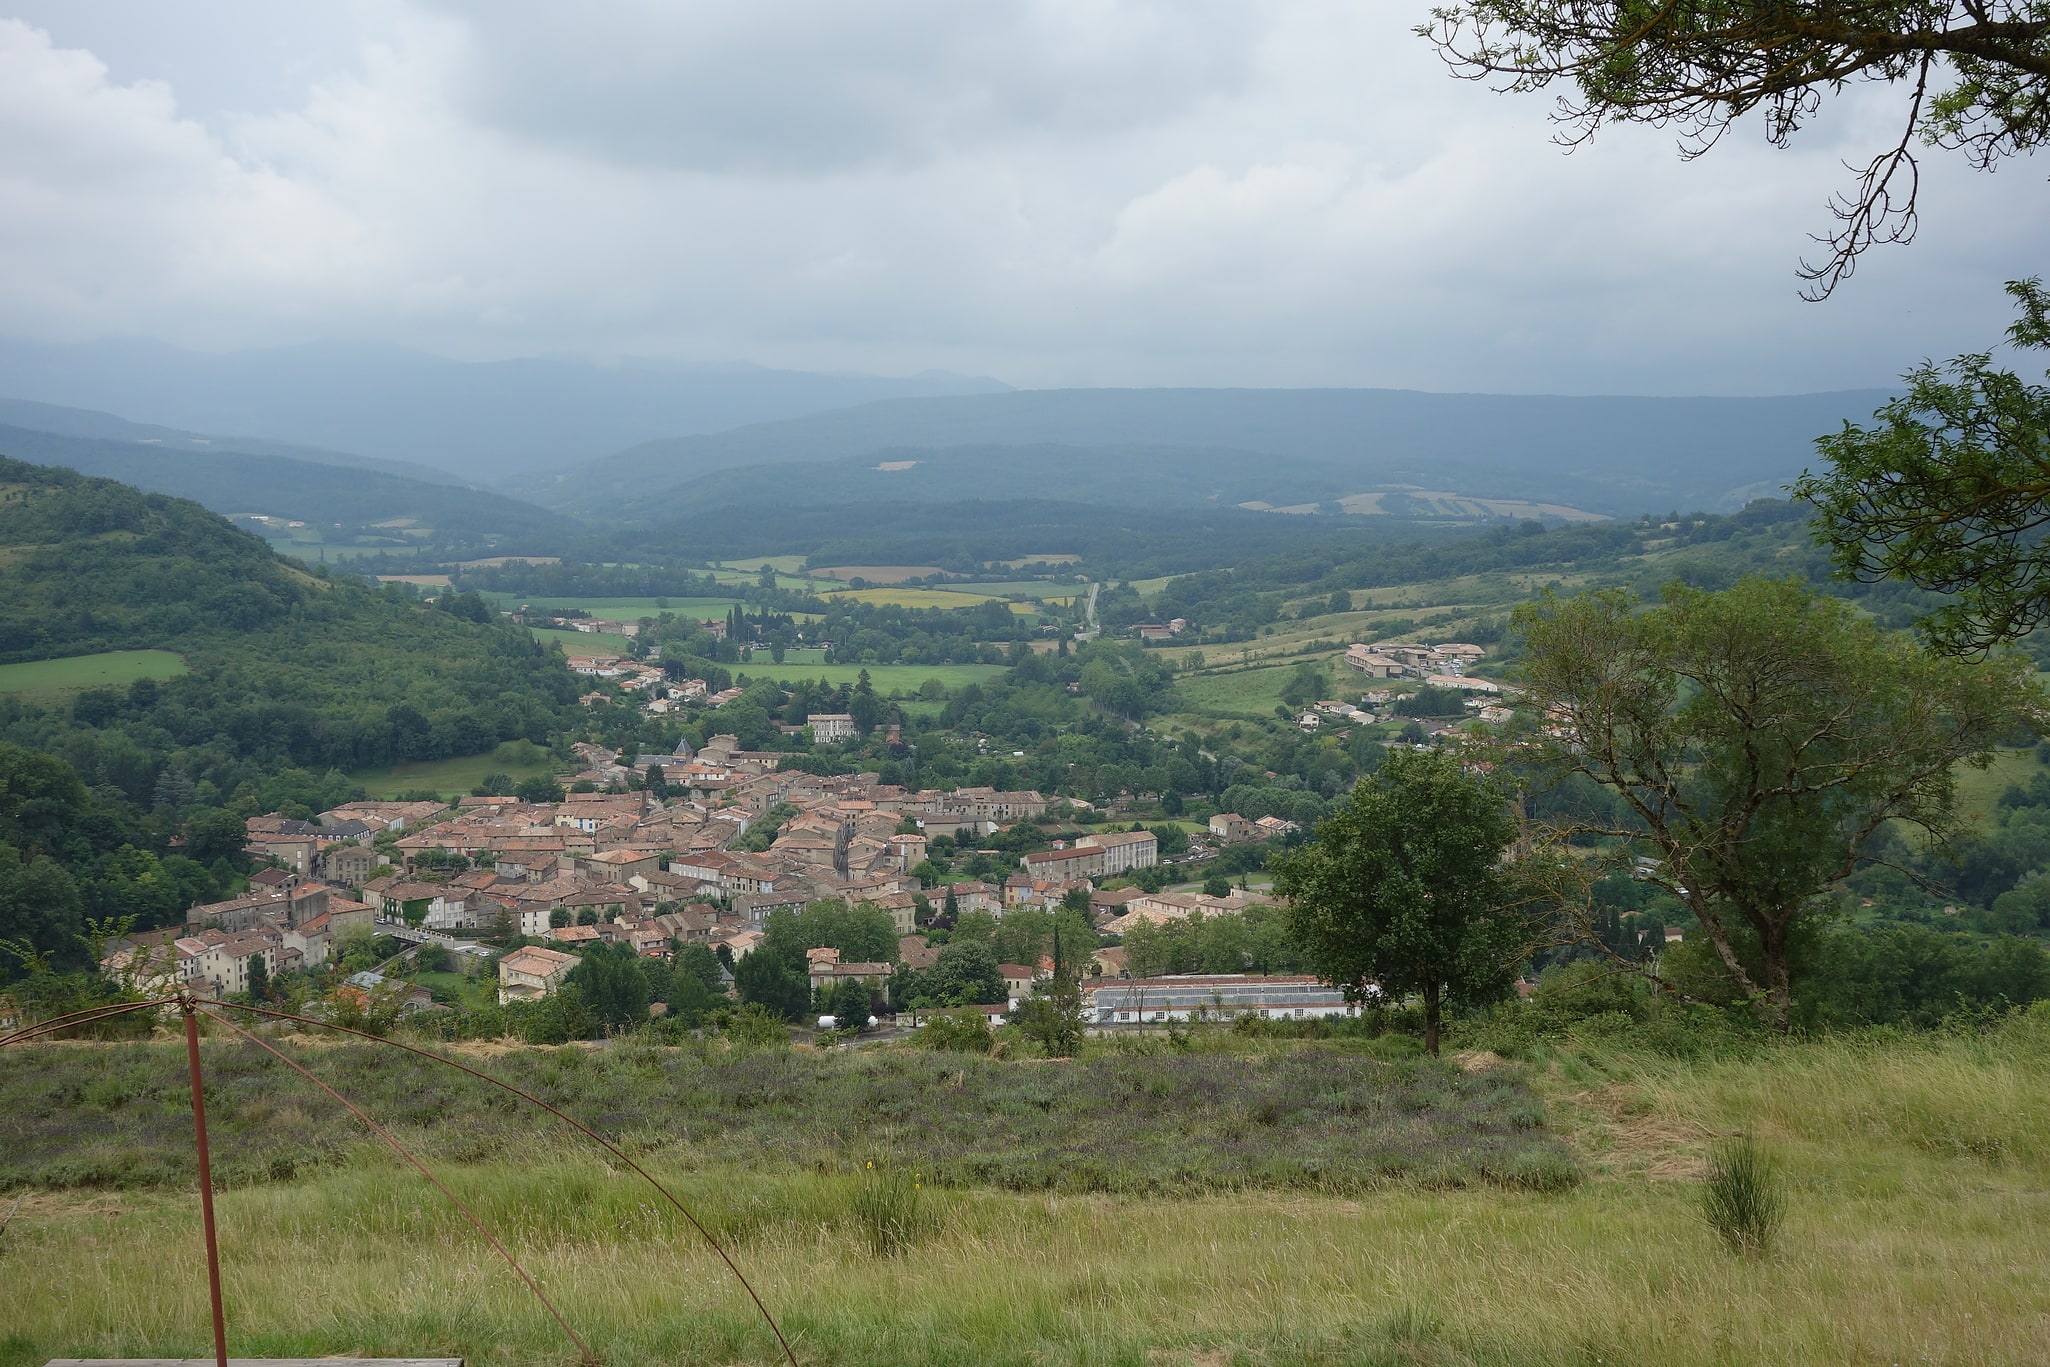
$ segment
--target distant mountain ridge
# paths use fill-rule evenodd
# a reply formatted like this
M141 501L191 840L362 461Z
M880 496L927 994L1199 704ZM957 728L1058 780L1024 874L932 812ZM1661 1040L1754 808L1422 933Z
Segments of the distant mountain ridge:
M110 415L0 401L0 417L40 421L79 432L153 431L166 434L160 438L73 435L0 423L0 455L43 466L57 466L194 501L224 516L256 514L299 521L332 531L316 540L306 531L307 544L290 549L311 559L320 544L347 545L356 538L337 534L388 524L408 524L426 530L410 536L386 529L384 539L396 546L415 542L444 549L509 547L532 553L549 551L579 529L571 517L498 494L456 484L443 474L427 480L389 471L385 464L338 464L278 454L302 449L255 441L256 450L241 449L238 439L213 439L127 423Z
M596 361L542 358L467 363L395 346L325 343L218 354L188 351L157 342L103 341L66 346L0 340L0 393L28 396L54 404L113 412L192 431L251 433L270 440L345 450L385 460L414 462L494 485L514 472L561 469L651 439L710 432L896 397L994 392L1007 388L997 381L931 372L907 378L817 374L749 366L711 367L648 360Z
M1148 390L1049 390L894 400L717 433L646 443L559 474L519 481L510 487L547 505L584 515L660 516L668 499L711 471L878 456L908 458L918 448L985 448L1055 447L1093 449L1108 463L1135 453L1243 451L1252 472L1274 456L1330 470L1337 495L1393 485L1568 505L1619 517L1677 508L1728 509L1780 488L1814 460L1813 438L1868 415L1890 396L1879 389L1763 398L1672 398L1467 395L1391 390L1152 389ZM1278 505L1299 500L1285 493L1245 495Z

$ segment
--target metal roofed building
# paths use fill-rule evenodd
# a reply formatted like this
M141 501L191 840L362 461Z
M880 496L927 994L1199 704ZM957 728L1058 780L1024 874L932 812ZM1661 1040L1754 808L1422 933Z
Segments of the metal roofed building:
M1099 1026L1150 1023L1204 1018L1229 1020L1245 1014L1267 1019L1310 1019L1358 1015L1360 1007L1346 1001L1343 990L1306 975L1234 975L1177 975L1146 979L1109 981L1083 988L1089 1017Z

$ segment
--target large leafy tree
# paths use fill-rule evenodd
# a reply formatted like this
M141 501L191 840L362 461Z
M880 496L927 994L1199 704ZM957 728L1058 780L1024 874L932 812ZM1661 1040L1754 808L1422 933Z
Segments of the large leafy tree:
M1290 899L1290 935L1318 975L1360 997L1377 990L1393 999L1419 995L1424 1007L1426 1049L1438 1053L1443 1008L1448 1004L1483 1003L1507 996L1530 944L1517 890L1501 864L1517 833L1507 796L1498 782L1468 771L1450 752L1396 751L1376 773L1361 781L1349 802L1318 827L1314 839L1275 863L1275 889Z
M1799 582L1749 578L1718 594L1671 585L1660 605L1644 610L1622 590L1526 604L1516 617L1528 646L1520 680L1548 721L1543 756L1556 773L1583 775L1616 793L1622 804L1613 817L1597 814L1554 832L1565 840L1616 840L1618 852L1656 859L1649 878L1688 906L1738 992L1753 1001L1765 1022L1784 1029L1790 1019L1791 963L1806 928L1827 910L1823 893L1871 859L1881 827L1896 821L1919 827L1940 844L1960 829L1954 775L1958 764L1987 764L1996 748L2042 716L2046 698L2026 662L2012 657L1970 661L1935 654L1906 633L1885 631L1839 600L1819 597Z
M1872 427L1851 424L1816 443L1833 468L1799 480L1794 493L1818 508L1822 530L1840 573L1862 580L1899 579L1952 596L1922 623L1942 648L1974 651L2017 637L2050 619L2050 385L2031 384L1982 353L1918 367L1904 376L1907 392L1880 410ZM2050 292L2034 280L2008 284L2022 311L2007 337L2018 348L2050 350Z
M1638 0L1459 0L1439 8L1418 32L1432 41L1457 74L1525 92L1567 86L1556 107L1562 142L1579 144L1608 122L1638 122L1678 130L1683 155L1698 156L1714 145L1740 117L1762 110L1768 139L1782 147L1820 110L1823 97L1858 81L1902 88L1906 104L1900 136L1859 171L1855 187L1832 204L1838 227L1825 238L1826 259L1803 267L1811 298L1826 296L1872 244L1910 240L1916 228L1919 140L1961 151L1979 168L2050 143L2050 0L1725 0L1708 4L1653 4Z

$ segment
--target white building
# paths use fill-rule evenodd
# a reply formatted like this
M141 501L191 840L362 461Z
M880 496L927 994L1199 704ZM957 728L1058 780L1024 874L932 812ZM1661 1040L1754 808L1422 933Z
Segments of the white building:
M1360 1007L1346 1001L1343 991L1306 975L1178 975L1147 979L1109 981L1084 988L1085 1014L1100 1026L1208 1019L1227 1020L1246 1015L1266 1019L1314 1019L1357 1015Z
M854 738L857 734L857 729L850 714L810 714L807 719L807 725L812 729L814 742L820 744L837 744Z

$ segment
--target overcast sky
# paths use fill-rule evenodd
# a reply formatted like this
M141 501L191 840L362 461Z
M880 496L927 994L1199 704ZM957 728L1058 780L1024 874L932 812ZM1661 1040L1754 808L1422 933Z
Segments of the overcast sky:
M389 0L300 5L267 0L0 0L0 126L0 335L45 340L149 336L209 350L333 338L396 342L454 356L645 355L896 375L939 367L1028 385L1345 385L1580 393L1772 393L1884 383L1915 359L1989 346L2008 320L2001 280L2050 270L2050 157L1980 176L1941 152L1926 158L1924 227L1916 245L1877 252L1829 304L1800 303L1794 268L1831 192L1889 136L1898 101L1875 92L1848 100L1786 153L1771 150L1755 122L1692 165L1654 130L1613 130L1571 157L1551 146L1545 98L1508 98L1448 77L1428 45L1408 34L1426 0L1071 0L1067 3Z

